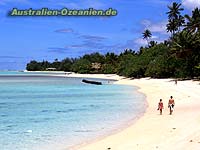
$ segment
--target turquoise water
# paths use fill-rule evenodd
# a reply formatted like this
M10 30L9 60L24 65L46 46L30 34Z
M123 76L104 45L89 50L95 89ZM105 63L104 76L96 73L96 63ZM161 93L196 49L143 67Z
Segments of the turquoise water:
M19 75L11 76L5 75L0 75L0 150L60 150L106 134L122 126L144 112L144 96L141 94L136 92L137 88L132 86L115 85L111 84L105 84L101 86L81 83L82 78L68 78L39 76L21 76Z
M42 75L40 74L47 75L51 74L58 75L63 75L66 73L64 72L59 71L61 72L30 72L16 71L0 71L0 75Z

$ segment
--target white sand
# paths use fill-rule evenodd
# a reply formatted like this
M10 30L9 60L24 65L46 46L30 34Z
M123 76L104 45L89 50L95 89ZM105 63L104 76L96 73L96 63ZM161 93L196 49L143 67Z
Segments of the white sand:
M114 83L119 84L133 85L139 87L139 91L146 95L146 99L148 103L148 107L145 114L138 121L127 128L115 134L96 140L96 139L88 143L83 143L72 148L72 150L107 150L109 147L112 150L169 150L200 150L200 86L199 82L189 81L178 81L177 86L172 79L147 79L149 78L131 80L112 74L108 75L100 74L73 74L59 75L52 75L55 76L76 77L91 78L96 78L111 79L120 80ZM175 110L173 115L169 115L169 110L167 107L168 100L171 95L175 98ZM163 115L159 115L159 111L157 111L157 105L161 97L164 103L164 110Z
M173 84L175 83L169 79L137 79L133 80L125 79L116 75L88 75L72 74L65 76L74 77L92 77L97 78L116 79L120 80L115 83L118 84L125 84L137 86L140 88L139 91L145 94L147 99L148 105L146 112L137 122L125 129L113 135L108 136L102 139L94 141L89 144L83 144L72 148L74 149L83 150L107 150L109 147L112 150L151 150L155 149L164 150L200 150L200 87L199 82L187 81L178 81L177 85ZM169 115L169 110L167 107L168 100L171 95L174 97L176 103L175 108L173 115ZM161 97L164 103L164 110L163 115L159 115L159 111L157 111L157 105Z

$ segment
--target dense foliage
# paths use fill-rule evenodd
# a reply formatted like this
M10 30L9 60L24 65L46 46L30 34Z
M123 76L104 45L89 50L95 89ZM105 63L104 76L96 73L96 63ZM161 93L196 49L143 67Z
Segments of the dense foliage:
M168 23L166 26L166 30L171 33L171 37L167 40L159 44L155 41L149 41L152 35L151 31L147 29L142 33L143 38L147 40L148 44L146 47L141 47L138 51L134 51L130 49L126 49L125 51L118 55L112 53L108 53L104 55L98 53L86 54L79 58L67 58L61 61L56 60L51 63L47 61L38 62L36 61L32 61L27 64L27 70L32 71L43 71L49 68L54 68L59 71L67 71L81 73L103 73L107 74L114 73L128 77L144 77L165 78L170 77L185 78L190 77L188 78L199 77L200 75L200 9L196 8L192 11L192 15L180 15L184 8L181 8L181 4L173 3L172 6L168 6L170 12L167 12L168 18Z

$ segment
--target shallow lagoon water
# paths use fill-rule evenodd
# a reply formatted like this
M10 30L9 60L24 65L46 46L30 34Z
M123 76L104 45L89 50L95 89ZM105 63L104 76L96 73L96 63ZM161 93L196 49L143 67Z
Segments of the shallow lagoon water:
M134 119L144 112L145 108L145 96L137 92L137 88L132 86L108 84L107 80L101 80L104 84L101 86L81 83L82 78L68 78L44 76L40 75L34 76L9 75L0 75L0 144L1 150L45 150L57 150L87 141L106 134L115 130Z

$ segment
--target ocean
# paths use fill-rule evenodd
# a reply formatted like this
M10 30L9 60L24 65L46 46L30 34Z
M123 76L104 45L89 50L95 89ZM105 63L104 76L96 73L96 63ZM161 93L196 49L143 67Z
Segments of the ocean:
M0 150L61 150L93 139L99 137L107 135L124 126L138 117L145 111L145 96L142 94L137 92L137 87L131 86L113 84L107 81L108 80L96 79L104 83L103 85L94 85L86 84L81 82L82 78L70 78L56 77L31 73L7 72L0 72Z

